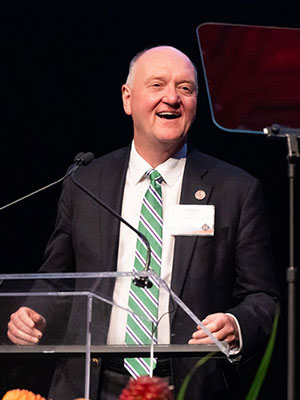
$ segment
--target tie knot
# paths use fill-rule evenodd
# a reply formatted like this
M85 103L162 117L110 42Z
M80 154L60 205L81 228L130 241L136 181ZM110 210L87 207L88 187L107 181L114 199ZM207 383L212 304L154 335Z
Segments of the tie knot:
M152 183L157 183L162 184L160 183L164 180L163 179L159 172L154 169L151 169L146 172L146 176L149 178Z

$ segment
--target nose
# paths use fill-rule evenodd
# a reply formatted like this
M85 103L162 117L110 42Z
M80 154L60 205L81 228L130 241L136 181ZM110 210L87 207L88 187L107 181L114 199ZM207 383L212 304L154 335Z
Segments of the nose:
M167 104L173 107L178 107L180 104L180 97L177 91L176 87L172 86L174 85L170 85L165 88L165 91L164 96L162 100L162 101Z

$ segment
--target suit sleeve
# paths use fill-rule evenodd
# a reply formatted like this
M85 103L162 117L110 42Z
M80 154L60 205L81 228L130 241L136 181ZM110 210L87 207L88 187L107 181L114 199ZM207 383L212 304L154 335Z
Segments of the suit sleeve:
M44 257L44 262L39 271L40 272L74 272L74 254L72 242L72 216L71 197L70 193L71 189L71 183L69 179L64 182L61 195L59 199L56 221L54 230L46 246Z
M226 312L233 314L238 320L241 328L243 339L243 352L246 354L254 352L257 344L262 342L269 334L271 330L278 297L277 288L272 269L272 254L270 242L270 235L267 215L265 210L262 192L260 183L255 179L250 186L243 203L241 210L239 222L237 229L235 258L236 272L236 278L234 286L234 306Z
M47 244L45 252L44 263L37 273L53 273L74 272L74 255L72 243L71 226L71 211L70 188L70 183L68 180L63 183L63 188L58 205L58 211L54 230ZM65 297L46 296L42 297L27 297L25 305L33 309L44 316L47 322L47 330L53 330L57 329L61 330L62 326L66 324L70 310L70 299ZM65 290L69 290L73 287L71 280L42 280L36 280L31 290L33 292L52 292Z

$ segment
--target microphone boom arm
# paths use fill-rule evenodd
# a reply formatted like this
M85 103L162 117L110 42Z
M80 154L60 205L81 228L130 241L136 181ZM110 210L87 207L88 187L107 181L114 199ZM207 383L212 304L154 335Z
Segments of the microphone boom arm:
M73 183L94 200L120 221L124 223L128 227L132 230L138 235L145 245L147 249L147 256L144 268L144 272L148 272L150 267L151 253L151 248L148 239L139 231L124 219L116 212L109 206L79 182L75 177L75 169L71 173L71 178ZM136 286L141 287L145 287L149 288L152 287L152 283L150 282L148 277L141 276L132 280Z
M136 229L105 203L91 192L79 182L74 177L76 171L81 167L88 165L94 158L94 154L89 152L87 153L80 152L76 156L74 160L74 164L72 165L64 176L57 180L51 183L9 203L1 207L0 206L0 211L1 211L39 193L63 181L70 176L73 183L94 200L99 204L120 221L126 225L138 235L145 245L147 249L147 256L144 268L144 272L148 272L150 267L151 253L151 248L148 240L141 232ZM141 276L134 279L134 284L140 287L147 288L152 287L152 283L147 277Z
M13 205L39 193L61 182L69 176L73 171L71 170L61 178L56 181L49 184L24 196L9 203L1 207L0 210L1 211Z
M1 211L11 206L20 202L37 194L63 181L80 167L87 164L87 163L91 161L91 156L94 157L92 153L85 153L81 152L76 155L76 156L74 160L74 164L70 168L64 176L57 180L32 192L5 205L1 207L0 206L0 211Z

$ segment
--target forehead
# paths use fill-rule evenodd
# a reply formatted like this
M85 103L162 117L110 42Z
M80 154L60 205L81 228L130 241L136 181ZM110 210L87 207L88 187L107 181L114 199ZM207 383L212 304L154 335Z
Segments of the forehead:
M179 51L172 48L156 48L147 51L136 61L134 74L135 78L133 79L138 81L154 77L163 77L167 75L171 75L186 80L191 80L195 81L195 69L189 58Z

